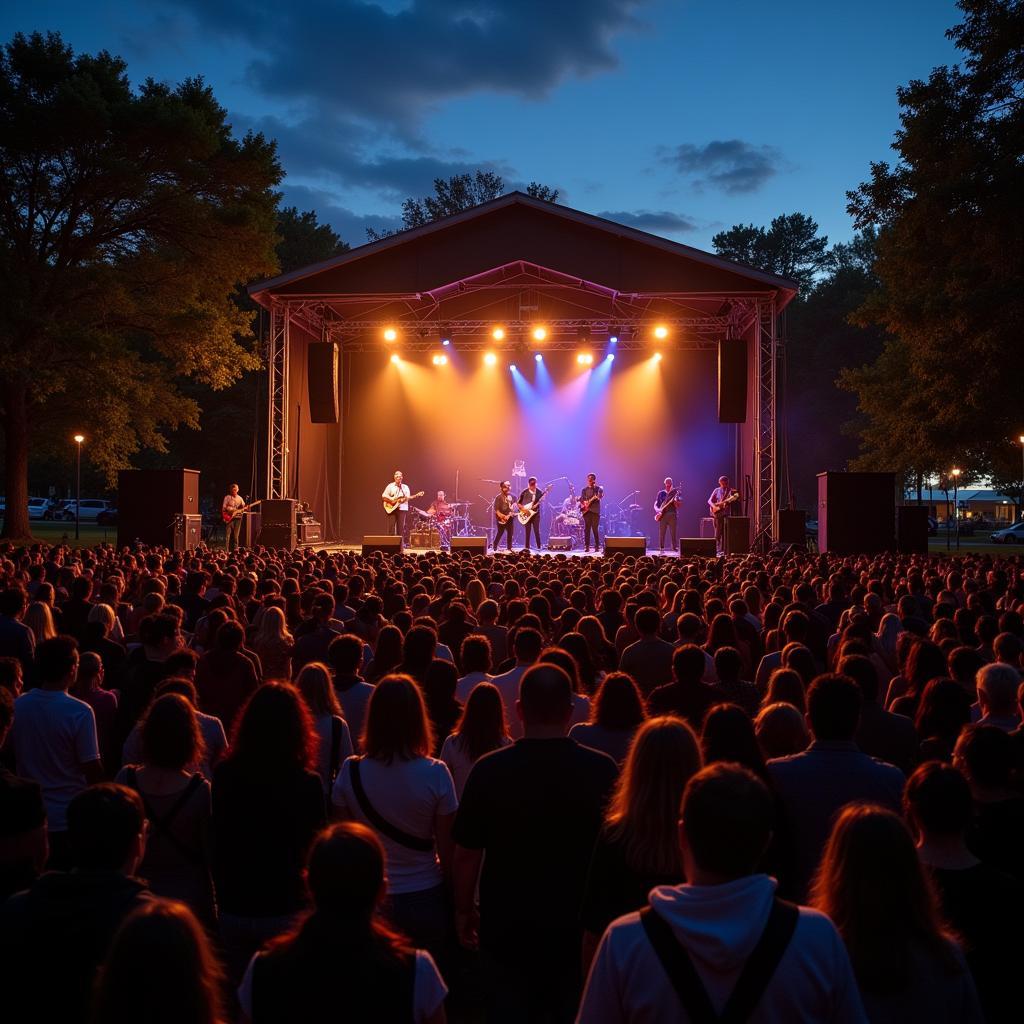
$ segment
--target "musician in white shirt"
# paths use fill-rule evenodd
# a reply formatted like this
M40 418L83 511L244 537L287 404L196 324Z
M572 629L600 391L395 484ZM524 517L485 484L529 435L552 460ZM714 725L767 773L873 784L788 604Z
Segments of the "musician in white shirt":
M406 524L409 508L409 500L411 493L409 486L403 483L403 475L401 471L395 471L393 482L386 487L382 493L382 499L393 501L400 497L404 499L395 512L388 516L388 534L405 538L406 530Z
M242 521L242 516L238 512L246 507L245 501L239 494L239 486L236 482L229 486L229 492L224 497L222 504L222 515L225 519L229 516L234 517L225 523L225 544L228 551L238 548Z
M724 555L724 547L725 517L731 514L738 495L737 491L731 487L727 476L721 476L718 481L719 485L711 494L708 500L709 510L714 520L716 545L716 551L719 556ZM723 506L722 503L727 501L730 503Z

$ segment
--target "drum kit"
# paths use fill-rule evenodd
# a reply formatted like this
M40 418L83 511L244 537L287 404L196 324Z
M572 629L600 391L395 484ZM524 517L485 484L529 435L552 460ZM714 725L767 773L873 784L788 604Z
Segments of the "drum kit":
M451 537L461 537L479 535L471 523L470 510L473 503L462 501L448 502L447 511L441 514L425 511L413 506L413 510L421 517L426 528L436 530L439 536L439 543L442 548L450 548Z

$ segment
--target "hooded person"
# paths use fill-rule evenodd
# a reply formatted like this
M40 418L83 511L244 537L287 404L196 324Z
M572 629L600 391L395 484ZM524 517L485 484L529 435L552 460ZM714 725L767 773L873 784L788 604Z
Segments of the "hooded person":
M578 1018L580 1024L631 1022L669 1024L708 1019L748 1020L762 1024L785 1024L802 1019L851 1024L867 1021L842 937L824 914L777 899L774 879L756 870L771 837L773 805L767 786L750 771L735 764L717 763L694 775L684 791L679 829L681 853L687 884L653 888L647 909L614 920L605 932L592 964Z

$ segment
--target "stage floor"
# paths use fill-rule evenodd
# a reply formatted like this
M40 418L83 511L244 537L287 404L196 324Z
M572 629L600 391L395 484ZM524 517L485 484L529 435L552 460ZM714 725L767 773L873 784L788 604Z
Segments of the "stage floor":
M594 552L586 552L582 549L566 550L549 550L545 548L538 550L534 547L532 554L544 557L551 557L561 555L573 558L590 557ZM312 545L318 550L325 550L331 552L349 552L360 553L362 544L338 543L327 543ZM448 550L435 547L426 548L406 546L403 550L405 554L425 554ZM663 552L648 548L645 554L675 559L681 556L678 550L667 550ZM487 554L504 555L509 553L506 547L495 550L487 549ZM524 547L518 545L513 547L511 554L519 554L525 551ZM637 554L640 552L624 550L625 554ZM603 549L596 554L604 555Z

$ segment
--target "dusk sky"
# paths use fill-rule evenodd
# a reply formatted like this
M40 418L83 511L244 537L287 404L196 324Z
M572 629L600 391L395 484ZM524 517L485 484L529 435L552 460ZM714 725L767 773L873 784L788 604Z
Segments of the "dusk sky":
M58 30L77 51L106 49L125 58L132 81L204 76L239 132L254 127L279 141L286 202L315 211L354 246L366 241L365 227L397 227L402 198L430 192L432 179L479 168L498 170L511 188L533 180L559 188L564 203L707 249L715 232L737 223L767 224L778 213L804 212L814 217L833 242L851 236L845 193L867 177L871 160L891 159L890 142L898 125L897 86L958 58L943 32L960 19L952 0L862 0L858 3L643 0L333 0L186 0L129 4L100 0L9 0L0 7L0 34L6 42L16 31Z

